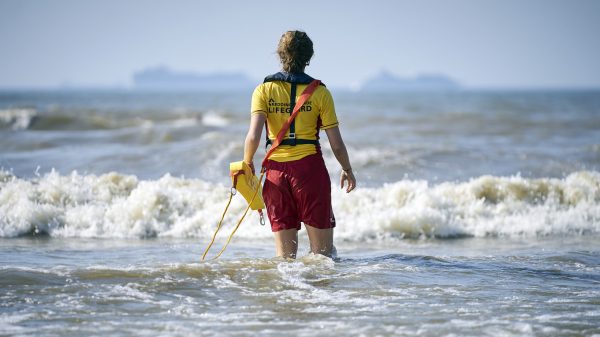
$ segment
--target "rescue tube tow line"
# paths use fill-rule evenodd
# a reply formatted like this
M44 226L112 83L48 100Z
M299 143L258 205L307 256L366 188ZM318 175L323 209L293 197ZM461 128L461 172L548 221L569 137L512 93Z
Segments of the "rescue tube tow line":
M202 257L202 261L204 261L207 254L212 246L221 227L226 213L229 207L233 197L236 193L238 189L248 202L248 205L243 213L242 217L238 221L224 246L218 254L213 259L217 259L223 253L230 242L233 236L243 221L247 213L250 208L258 210L260 217L261 225L264 225L264 216L261 209L265 207L264 202L258 192L262 190L261 185L265 170L261 170L260 179L257 179L248 165L242 161L243 162L235 162L230 164L231 177L233 185L230 190L229 199L213 236ZM243 179L239 178L244 175Z
M264 225L264 216L262 210L265 206L262 197L258 192L262 190L262 181L266 171L266 166L268 159L274 151L282 142L291 124L299 113L302 106L310 97L320 84L321 80L314 80L304 90L295 105L292 113L288 119L282 126L265 157L262 163L260 178L257 179L249 165L244 162L234 162L230 164L230 175L232 179L232 186L230 192L229 199L210 242L204 252L201 259L203 262L211 248L222 225L225 216L231 203L233 197L238 190L247 201L248 205L232 231L223 247L216 256L210 260L215 260L221 256L231 241L234 235L239 228L250 208L259 212L261 225ZM244 175L243 179L239 178Z

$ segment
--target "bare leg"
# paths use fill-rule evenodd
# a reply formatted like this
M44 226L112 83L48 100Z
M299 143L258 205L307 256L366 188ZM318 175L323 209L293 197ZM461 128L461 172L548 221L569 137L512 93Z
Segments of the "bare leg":
M333 244L333 228L327 229L320 229L313 227L309 225L305 225L308 234L312 253L324 255L331 258L334 247Z
M289 229L287 230L282 230L275 232L275 239L276 253L278 257L291 258L296 258L298 243L298 230L294 229Z

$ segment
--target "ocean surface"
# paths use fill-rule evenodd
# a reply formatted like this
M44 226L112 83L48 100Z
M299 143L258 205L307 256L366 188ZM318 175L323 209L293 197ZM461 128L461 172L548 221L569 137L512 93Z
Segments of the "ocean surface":
M358 189L348 195L339 190L339 167L322 132L322 149L332 180L338 256L334 260L309 254L305 231L301 232L298 260L275 259L270 227L260 225L256 212L247 218L220 260L199 261L227 202L230 186L227 163L241 159L249 118L250 93L99 91L0 91L0 335L14 336L281 336L600 336L600 91L465 91L382 94L333 91L341 130L358 180ZM238 195L233 202L211 255L215 255L246 206ZM261 147L255 160L259 162L265 152Z

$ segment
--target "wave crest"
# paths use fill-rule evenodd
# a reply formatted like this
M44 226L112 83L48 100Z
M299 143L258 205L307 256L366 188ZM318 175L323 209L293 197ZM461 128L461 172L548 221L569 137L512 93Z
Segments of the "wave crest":
M342 221L354 218L363 220L356 223L354 229L360 231L362 237L385 237L394 236L407 237L516 236L538 236L570 234L579 235L589 233L600 234L600 176L598 172L582 171L573 173L563 179L542 178L538 179L527 179L519 176L505 177L482 176L463 183L444 183L432 186L426 181L401 181L378 188L357 190L356 194L347 196L336 210L342 209ZM341 232L350 238L355 238L354 234Z
M483 176L461 183L448 182L432 185L423 180L404 180L374 188L361 188L350 194L334 189L333 197L337 223L336 234L338 238L353 241L383 240L390 238L485 236L519 236L532 237L552 235L595 235L600 233L600 173L593 171L573 172L563 179L549 178L529 179L518 176L505 177ZM111 173L98 176L77 174L61 175L54 171L30 180L16 178L6 171L0 171L0 237L45 234L54 237L209 237L212 233L227 199L228 187L196 179L175 178L168 174L157 180L139 180L136 176ZM254 212L241 228L236 236L250 238L267 238L271 236L270 229L258 225L258 217ZM225 220L226 227L235 221L245 207L242 198L236 197Z
M38 118L38 114L36 110L31 108L17 108L13 109L4 109L0 110L0 130L6 128L14 130L25 130L29 128Z
M222 114L212 111L207 112L180 110L158 111L154 110L114 111L105 112L97 109L70 109L54 111L50 113L39 112L33 108L13 108L11 109L0 109L0 129L10 129L18 131L29 130L75 130L79 131L102 130L110 130L126 128L146 128L158 125L177 128L203 126L210 127L223 127L230 124L230 118Z

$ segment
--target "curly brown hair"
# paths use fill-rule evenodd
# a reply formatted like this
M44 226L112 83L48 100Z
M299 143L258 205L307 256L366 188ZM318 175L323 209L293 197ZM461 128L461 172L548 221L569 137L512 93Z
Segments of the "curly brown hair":
M282 36L278 45L277 51L284 71L292 73L299 73L304 72L304 68L308 64L314 53L313 48L313 43L306 33L302 31L287 31Z

